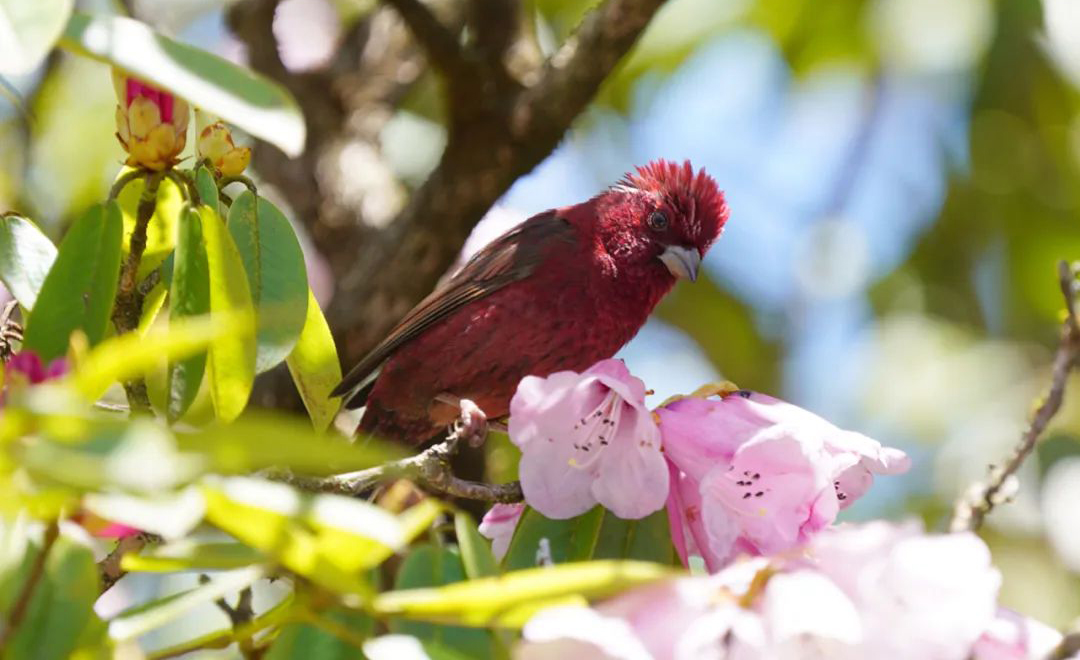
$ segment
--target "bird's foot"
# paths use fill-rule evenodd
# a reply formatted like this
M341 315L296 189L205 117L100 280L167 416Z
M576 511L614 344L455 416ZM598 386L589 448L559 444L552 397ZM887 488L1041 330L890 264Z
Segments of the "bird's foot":
M454 403L459 409L459 417L452 426L451 435L458 440L465 440L471 447L480 447L486 439L489 428L487 416L479 406L469 399L458 399L454 397ZM441 395L440 400L446 400L449 395Z

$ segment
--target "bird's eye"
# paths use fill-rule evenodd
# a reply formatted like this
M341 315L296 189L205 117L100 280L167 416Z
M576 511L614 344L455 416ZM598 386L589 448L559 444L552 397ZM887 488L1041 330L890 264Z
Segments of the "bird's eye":
M650 228L651 229L658 232L666 230L670 224L667 215L663 212L658 210L652 212L647 219L647 223Z

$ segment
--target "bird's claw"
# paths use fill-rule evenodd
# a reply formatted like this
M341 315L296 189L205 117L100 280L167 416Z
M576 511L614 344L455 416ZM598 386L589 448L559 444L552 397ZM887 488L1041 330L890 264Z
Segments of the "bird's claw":
M458 440L465 440L471 447L480 447L484 442L488 432L488 423L487 416L480 407L470 400L466 399L459 399L458 405L460 412L458 420L454 423L452 433Z

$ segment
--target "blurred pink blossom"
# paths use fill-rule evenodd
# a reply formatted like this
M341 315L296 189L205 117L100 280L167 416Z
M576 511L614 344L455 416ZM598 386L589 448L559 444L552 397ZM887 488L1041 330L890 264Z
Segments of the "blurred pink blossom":
M1041 660L1050 656L1051 652L1062 640L1062 633L1043 623L1006 608L998 608L996 615L988 628L977 641L971 655L972 660Z
M701 555L710 571L717 571L738 554L776 554L805 542L834 521L838 512L866 492L876 474L894 474L907 470L910 462L904 452L886 447L862 434L841 430L820 417L798 407L758 393L740 391L718 398L686 397L657 409L665 454L671 466L672 490L667 504L674 544L684 562L693 554Z
M61 357L52 361L46 366L37 354L32 351L24 350L11 356L5 367L9 377L21 378L26 384L35 385L61 377L68 372L68 364L66 358Z
M663 507L668 494L669 474L661 451L659 430L644 403L645 387L640 380L632 376L621 360L609 359L597 363L584 372L561 371L544 378L530 376L521 380L510 406L509 437L522 451L519 470L522 489L527 503L545 516L557 519L570 518L586 512L598 503L625 519L641 518Z
M514 657L529 660L563 660L569 657L675 660L721 659L760 660L808 659L968 660L1012 660L1025 655L981 655L993 626L1000 575L991 565L987 546L973 534L925 535L915 525L870 524L827 529L810 542L802 556L769 559L758 558L736 563L714 575L672 580L632 590L590 609L570 606L543 611L528 622Z
M498 503L493 506L484 516L478 528L479 533L492 541L492 551L496 559L500 561L505 557L518 522L525 508L525 503L506 504Z

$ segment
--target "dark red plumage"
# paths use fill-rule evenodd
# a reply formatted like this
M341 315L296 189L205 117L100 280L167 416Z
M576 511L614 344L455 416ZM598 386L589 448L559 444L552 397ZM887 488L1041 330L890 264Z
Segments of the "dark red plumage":
M453 406L435 400L442 393L475 401L492 419L505 415L518 382L526 375L546 375L559 370L581 370L613 354L636 334L660 299L674 286L678 275L693 279L700 259L719 234L729 214L722 194L704 170L695 173L691 165L656 161L629 174L617 184L586 202L536 215L492 242L413 310L339 385L334 395L346 395L349 407L367 406L360 429L373 434L419 444L443 430L459 414Z

